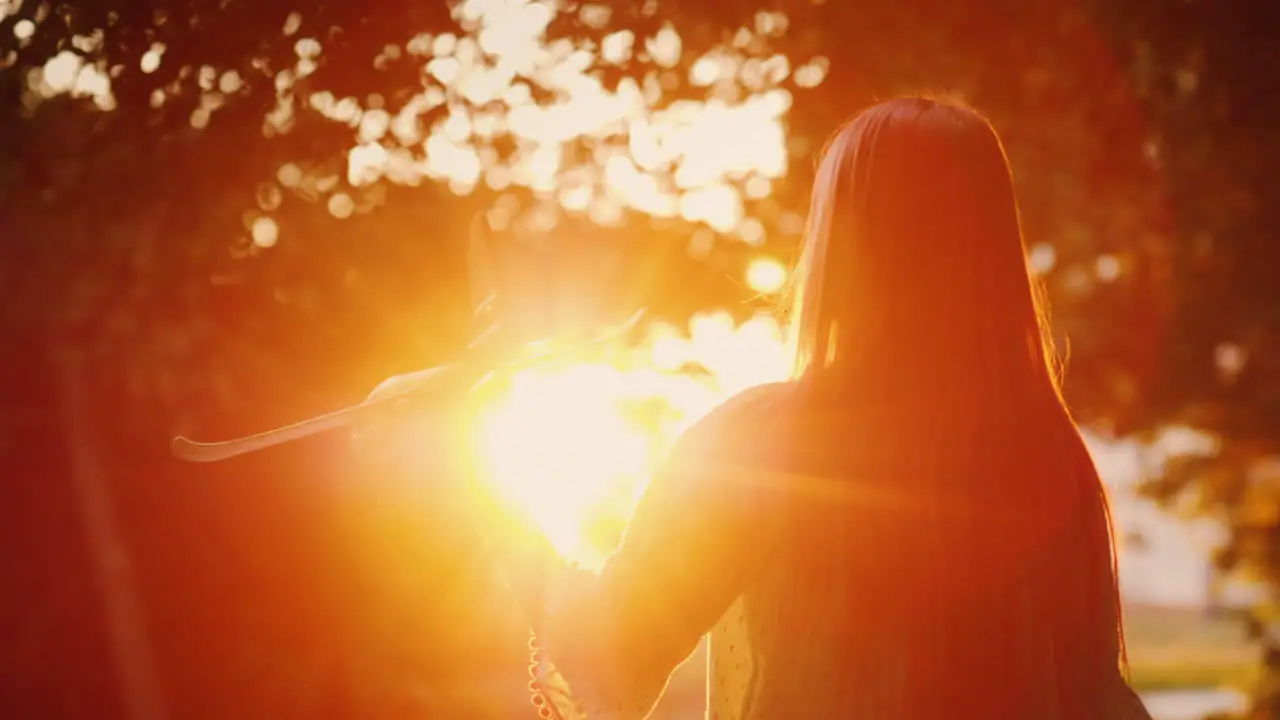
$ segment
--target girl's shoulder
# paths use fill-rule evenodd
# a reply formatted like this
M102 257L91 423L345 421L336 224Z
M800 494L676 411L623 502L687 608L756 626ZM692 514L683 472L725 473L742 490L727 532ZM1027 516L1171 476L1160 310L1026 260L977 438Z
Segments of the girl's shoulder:
M793 381L782 381L753 386L737 393L721 404L706 417L713 422L717 420L724 422L743 419L757 419L763 415L769 415L790 409L793 404L798 401L799 384Z
M775 444L796 416L798 407L797 386L794 382L776 382L751 387L739 392L717 406L684 432L673 450L673 454L686 456L691 452L705 459L715 458L721 461L733 460L737 463L748 463L762 459L760 454Z
M790 417L794 412L798 399L798 385L794 382L774 382L750 387L739 392L717 406L690 428L688 434L705 434L728 429L758 428Z

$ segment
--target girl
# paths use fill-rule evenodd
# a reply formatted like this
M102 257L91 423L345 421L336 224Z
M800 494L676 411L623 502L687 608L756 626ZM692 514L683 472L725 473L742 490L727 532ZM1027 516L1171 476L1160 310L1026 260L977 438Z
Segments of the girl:
M672 672L710 634L708 717L718 720L797 718L1078 720L1149 717L1120 674L1124 656L1110 517L1102 483L1061 396L1058 368L1041 302L1029 275L1010 170L1000 141L988 121L966 106L930 99L904 97L864 110L836 133L823 153L812 194L807 236L796 276L792 328L797 365L793 381L755 388L725 403L685 434L642 498L623 542L598 575L566 566L537 531L510 512L489 531L530 619L537 642L533 688L545 718L645 718Z

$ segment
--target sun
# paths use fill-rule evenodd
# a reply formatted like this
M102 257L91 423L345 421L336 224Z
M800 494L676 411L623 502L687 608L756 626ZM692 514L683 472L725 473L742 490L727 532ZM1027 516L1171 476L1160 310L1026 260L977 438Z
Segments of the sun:
M736 325L727 313L702 313L693 318L686 329L660 324L651 328L647 339L617 362L586 362L565 367L529 369L513 377L504 391L481 410L477 433L480 477L532 518L563 556L586 567L598 567L615 543L649 477L680 433L720 402L744 388L785 377L789 367L780 326L773 317L763 314Z
M620 484L633 483L646 474L652 461L650 447L658 428L627 420L620 407L625 397L623 373L607 365L582 364L553 372L530 371L514 378L507 396L482 415L479 439L483 474L505 497L530 514L562 553L572 555L583 553L583 527L592 511L601 508Z

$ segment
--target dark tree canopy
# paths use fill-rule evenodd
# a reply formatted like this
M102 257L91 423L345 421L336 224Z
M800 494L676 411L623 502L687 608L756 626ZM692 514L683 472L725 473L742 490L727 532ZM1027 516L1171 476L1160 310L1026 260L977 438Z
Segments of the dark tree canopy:
M472 213L498 208L580 230L586 222L635 269L634 296L671 318L719 304L743 315L762 306L732 278L758 252L787 260L799 236L816 150L846 116L881 97L924 90L956 94L988 113L1006 141L1020 191L1025 232L1051 296L1057 332L1070 341L1068 393L1082 420L1109 432L1148 439L1181 425L1212 435L1217 453L1171 461L1148 489L1171 504L1189 496L1232 530L1222 569L1280 583L1280 497L1271 478L1280 435L1280 370L1274 359L1280 312L1273 281L1280 216L1277 56L1271 36L1280 19L1275 3L1232 1L844 2L838 0L569 2L547 19L547 57L594 59L586 75L605 93L637 88L650 114L713 97L732 105L751 97L786 98L784 175L753 168L727 181L743 205L738 225L619 207L577 210L534 183L498 182L488 168L528 163L529 144L511 130L514 101L465 93L443 59L483 62L504 40L476 41L477 18L494 3L195 0L140 3L23 1L0 5L0 313L13 362L6 362L5 385L32 414L0 428L0 447L19 450L15 471L41 512L14 511L16 524L34 537L70 521L69 470L47 460L63 453L57 367L77 367L90 387L87 414L138 556L138 575L151 604L171 702L184 718L291 712L342 695L357 708L387 703L385 658L443 679L480 621L467 606L482 581L451 551L461 530L447 524L404 543L420 566L449 564L448 591L424 577L393 588L341 539L354 532L367 548L390 548L424 513L446 519L447 510L417 498L316 493L316 476L350 476L316 467L317 445L206 473L175 470L163 457L163 438L177 428L235 435L355 400L379 379L452 353L469 332L461 249ZM626 130L572 133L559 160L558 183L592 167ZM463 116L484 168L432 163L430 139ZM542 75L514 73L526 104L554 104L568 93ZM68 598L86 593L38 583L21 562L6 559L16 580ZM74 542L48 539L36 556L71 563ZM202 612L194 592L225 603L198 638ZM416 636L438 638L432 648L386 626L413 617ZM1259 696L1257 717L1280 715L1268 690ZM257 495L247 511L239 475L251 475ZM242 697L226 694L247 675L259 679ZM292 603L287 591L301 585L312 595ZM518 649L497 652L518 672ZM761 242L743 242L748 223Z

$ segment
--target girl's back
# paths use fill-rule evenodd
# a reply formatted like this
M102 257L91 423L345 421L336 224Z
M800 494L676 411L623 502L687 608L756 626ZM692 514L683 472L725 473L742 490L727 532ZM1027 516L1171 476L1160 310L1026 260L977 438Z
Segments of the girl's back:
M1065 413L1048 414L1052 421L954 423L944 396L925 411L904 404L870 403L857 414L789 384L765 387L729 406L714 445L721 460L767 480L750 483L751 502L772 506L779 525L759 528L758 572L740 601L713 632L712 673L713 717L1034 718L1039 719L1097 717L1108 689L1119 689L1117 634L1106 511L1086 449Z

